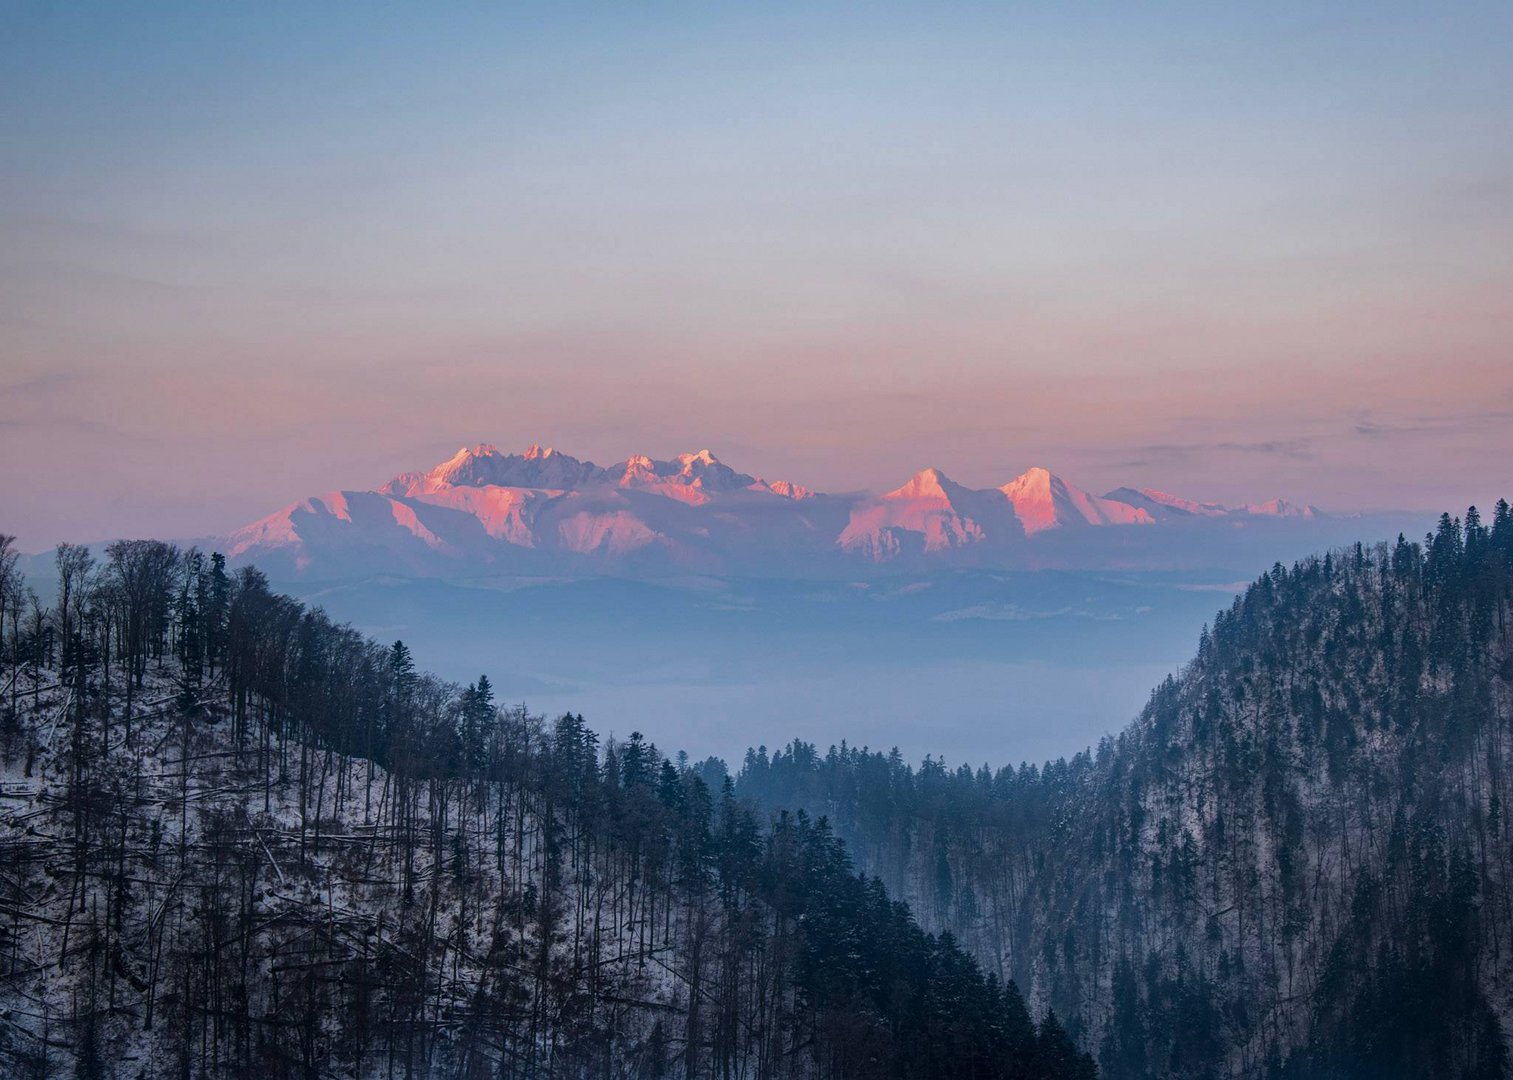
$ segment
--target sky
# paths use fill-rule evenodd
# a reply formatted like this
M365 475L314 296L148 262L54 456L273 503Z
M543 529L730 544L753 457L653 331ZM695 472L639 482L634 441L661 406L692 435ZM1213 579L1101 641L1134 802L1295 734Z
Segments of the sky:
M399 471L433 465L466 443L550 444L601 463L708 447L742 470L831 490L890 488L930 464L969 484L998 484L1039 463L1094 491L1129 483L1230 502L1281 496L1338 510L1459 508L1513 491L1513 6L1502 4L609 5L0 3L0 526L29 549L123 535L200 536L223 532L315 491L373 487Z

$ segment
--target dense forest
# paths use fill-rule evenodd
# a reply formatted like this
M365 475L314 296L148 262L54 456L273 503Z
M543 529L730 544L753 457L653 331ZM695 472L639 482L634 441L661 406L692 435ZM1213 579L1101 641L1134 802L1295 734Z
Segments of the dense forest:
M10 537L0 537L0 1072L15 1078L445 1077L1090 1078L1097 1069L1050 1010L1035 1021L1015 984L980 966L945 932L928 935L874 877L860 875L828 822L801 811L766 813L741 800L729 779L666 757L640 736L603 744L578 715L547 719L497 704L486 677L460 688L419 673L402 642L383 647L270 589L262 574L157 541L117 541L98 554L69 544L56 549L57 595L45 602L21 582Z
M952 933L993 975L1021 987L1033 1006L1053 1009L1111 1077L1492 1078L1510 1073L1503 1021L1513 1013L1513 830L1505 820L1513 788L1513 519L1502 501L1489 527L1472 508L1461 521L1446 516L1424 542L1357 546L1266 572L1204 631L1190 666L1158 687L1133 726L1089 752L1038 767L954 769L932 759L913 769L894 754L804 744L749 753L737 779L737 793L763 805L827 816L861 868L878 876L928 927Z
M579 715L547 719L497 704L487 678L458 688L417 672L403 643L381 646L272 590L258 572L150 540L57 549L58 594L45 603L20 582L5 538L0 552L0 1074L22 1077L856 1077L1092 1077L1487 1078L1510 1074L1503 1020L1513 1012L1513 836L1504 818L1513 789L1513 514L1500 502L1489 526L1472 510L1423 539L1341 550L1266 572L1202 634L1192 663L1158 687L1133 725L1093 750L1042 766L958 768L845 746L753 750L733 777L720 762L668 758L638 735L602 744Z

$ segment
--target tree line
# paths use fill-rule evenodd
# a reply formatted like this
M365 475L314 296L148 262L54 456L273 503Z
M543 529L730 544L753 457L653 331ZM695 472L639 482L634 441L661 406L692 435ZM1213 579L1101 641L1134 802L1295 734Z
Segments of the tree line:
M666 755L639 735L603 743L579 715L548 719L498 702L487 678L459 687L420 672L402 641L383 646L276 591L256 569L152 540L56 549L57 596L44 602L21 581L12 539L0 540L0 765L20 792L0 805L0 1072L21 1077L580 1077L1092 1077L1097 1070L1052 1010L1035 1019L1013 980L977 963L948 932L929 934L874 875L863 875L825 816L756 808L725 776Z

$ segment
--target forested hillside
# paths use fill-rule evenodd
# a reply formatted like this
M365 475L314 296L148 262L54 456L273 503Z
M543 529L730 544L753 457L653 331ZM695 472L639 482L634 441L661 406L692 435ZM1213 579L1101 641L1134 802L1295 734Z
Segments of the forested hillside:
M21 1078L422 1077L1090 1077L1096 1071L1051 1014L1034 1024L1015 986L981 970L947 935L927 936L875 880L859 877L829 826L800 812L767 818L640 738L602 745L578 715L546 720L496 703L487 679L459 688L418 673L402 643L382 647L269 589L260 573L150 540L112 544L99 559L81 547L59 547L57 602L48 608L20 585L7 536L0 540L0 1076Z
M1157 688L1134 725L1091 752L1041 767L950 769L933 760L911 769L899 757L841 747L824 754L804 743L748 755L736 790L765 804L828 815L859 863L912 905L927 926L948 929L993 972L1018 982L1034 1006L1053 1007L1112 1077L1502 1077L1510 1071L1504 1029L1513 1011L1513 834L1506 820L1513 789L1513 518L1502 501L1489 528L1472 509L1462 521L1445 517L1425 542L1358 546L1269 571L1214 620L1189 667Z

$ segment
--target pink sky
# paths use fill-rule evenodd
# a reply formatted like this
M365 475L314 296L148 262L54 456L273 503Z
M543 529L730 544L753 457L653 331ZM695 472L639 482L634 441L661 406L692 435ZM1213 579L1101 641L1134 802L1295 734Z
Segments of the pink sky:
M0 194L0 527L31 547L129 534L205 535L229 529L311 492L372 486L482 440L517 449L538 441L601 462L709 447L740 469L828 490L892 487L929 464L968 484L999 484L1038 463L1095 492L1128 483L1226 502L1281 497L1338 510L1460 508L1513 492L1513 49L1505 5L1447 12L1380 4L1192 12L1146 21L1115 5L1065 14L963 7L950 16L892 11L859 23L844 12L467 13L447 22L388 10L358 24L314 11L181 13L170 26L105 7L16 19L0 69Z
M648 361L567 392L549 370L485 358L413 365L377 362L304 375L136 370L46 374L13 384L7 402L29 401L21 420L0 428L7 460L27 463L4 477L4 506L29 508L24 518L4 521L29 547L122 534L203 535L227 530L301 496L340 487L369 489L397 472L438 463L459 445L487 438L517 450L536 440L606 463L643 451L662 456L707 445L741 469L829 490L892 487L924 465L937 465L967 484L1001 484L1032 463L1045 463L1096 492L1128 482L1231 503L1280 495L1338 510L1459 507L1513 490L1508 471L1513 376L1508 365L1460 363L1431 372L1402 361L1345 370L1278 364L1271 370L1198 366L1071 376L1032 370L971 372L879 359L871 372L846 362L770 362L758 380L710 364L666 372Z

